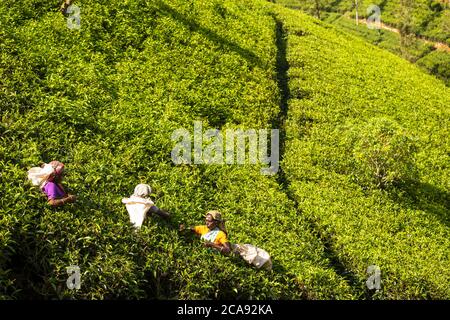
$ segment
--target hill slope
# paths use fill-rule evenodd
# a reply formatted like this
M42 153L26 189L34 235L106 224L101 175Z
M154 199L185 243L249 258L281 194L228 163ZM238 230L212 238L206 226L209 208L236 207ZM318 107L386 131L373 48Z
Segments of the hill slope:
M450 8L448 2L441 0L416 0L412 1L406 0L358 0L358 13L359 17L367 18L368 15L367 10L371 5L377 5L380 9L382 21L394 27L400 28L402 24L408 24L412 33L423 36L450 44ZM351 12L353 17L356 17L355 0L318 0L320 10L324 15L327 12L341 12L339 13ZM313 14L317 13L316 1L312 0L276 0L277 3L293 8L301 9Z
M81 29L68 29L66 20L44 1L7 1L0 3L0 99L2 107L0 149L0 298L61 298L94 299L120 298L201 299L320 299L385 298L448 298L448 208L448 112L445 108L450 93L443 84L404 61L306 15L263 1L210 0L206 1L109 1L107 6L93 1L80 1ZM193 133L193 121L202 121L203 128L281 129L282 172L273 177L260 174L261 165L240 165L174 164L171 158L173 130L185 129ZM364 188L354 180L353 150L348 150L345 139L379 117L393 121L414 137L418 147L415 163L420 179L399 189ZM201 224L206 211L213 209L223 211L232 243L250 243L264 248L273 256L273 272L255 270L237 258L221 256L202 247L200 241L178 234L177 224ZM77 203L56 210L48 207L39 191L26 181L26 169L57 158L67 164L66 186L79 196ZM156 204L173 214L170 223L149 216L139 234L133 231L120 198L128 196L138 182L152 185ZM382 272L382 291L374 295L365 287L367 266L377 264ZM81 270L81 289L75 292L66 288L67 266L78 265Z
M69 29L64 18L55 9L36 1L6 1L1 4L1 21L12 21L3 32L1 39L2 118L1 123L1 188L2 271L2 289L4 297L31 298L258 298L351 298L350 286L331 267L322 244L312 233L274 178L260 174L260 166L185 165L174 166L171 157L173 131L184 128L192 132L194 120L202 121L204 128L227 128L260 129L269 128L280 112L276 68L276 24L264 1L211 1L157 1L144 4L140 1L113 1L103 6L94 1L80 1L81 29ZM219 209L224 213L232 242L248 242L264 248L273 255L273 273L259 272L239 260L220 256L202 248L198 240L186 239L177 233L178 223L201 224L206 210ZM67 166L66 186L79 196L77 203L53 210L47 207L41 194L25 180L27 168L54 159L62 160ZM173 214L171 224L150 217L139 234L133 232L120 198L130 195L135 184L150 183L155 191L156 203ZM79 265L82 276L82 288L77 292L66 289L66 266Z
M383 290L375 295L381 298L450 298L448 265L450 249L448 213L450 209L449 186L449 112L450 90L439 81L425 74L410 63L305 15L286 9L279 9L280 19L284 20L287 36L287 55L290 97L286 125L286 152L282 166L288 179L290 191L304 215L308 217L348 271L362 283L368 276L366 270L371 265L376 265L381 269ZM375 164L378 170L402 170L388 163L393 160L396 166L406 158L411 158L406 178L389 187L379 188L366 181L366 174L372 175L370 168ZM411 149L404 149L408 140L414 141L416 152Z

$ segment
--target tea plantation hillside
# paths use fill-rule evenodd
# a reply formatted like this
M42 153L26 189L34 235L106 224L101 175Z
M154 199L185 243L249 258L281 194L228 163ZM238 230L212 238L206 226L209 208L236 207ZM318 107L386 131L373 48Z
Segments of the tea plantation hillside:
M95 1L80 1L81 29L69 29L63 16L44 1L3 1L1 5L1 101L2 107L1 134L1 293L3 298L72 298L83 299L122 298L258 298L352 298L349 284L333 270L324 248L273 177L262 175L259 166L238 166L174 165L171 158L173 130L184 128L192 132L194 120L202 120L204 128L270 128L280 112L276 68L276 22L264 1L179 1L111 1L102 6ZM202 224L205 212L212 209L220 209L226 217L231 242L247 242L264 248L273 255L273 272L256 271L240 260L213 254L196 240L178 235L178 223ZM67 166L66 184L78 197L78 201L61 209L49 209L39 191L26 181L26 169L54 159L62 160ZM121 199L131 194L135 185L142 182L152 184L157 204L173 214L171 224L150 217L139 234L134 232ZM82 285L79 291L66 288L67 266L78 265L81 271Z
M359 36L371 43L396 54L411 62L415 63L422 68L445 82L448 87L450 83L450 53L448 49L450 42L450 7L448 1L438 0L406 0L358 1L358 24L355 23L356 9L354 0L333 1L329 0L280 0L276 2L288 7L302 10L336 26L340 29ZM377 15L381 24L377 29L375 24ZM369 16L371 20L372 26L367 25ZM378 12L374 9L373 5L377 6Z
M287 54L290 98L286 124L287 139L283 167L289 182L289 191L303 214L316 228L324 242L328 244L348 272L361 281L367 278L367 267L374 264L381 269L383 290L375 294L380 298L397 299L450 298L450 272L448 267L450 250L449 229L450 195L449 118L450 90L440 81L426 75L410 63L328 26L306 15L300 15L290 10L279 10L288 38Z
M387 30L379 29L369 29L366 24L361 24L356 25L354 20L342 15L330 13L327 17L321 20L331 23L340 29L346 32L362 37L367 41L391 52L415 64L424 70L442 80L448 86L450 86L450 52L441 43L437 43L418 37L408 37L408 45L402 45L402 37L399 33Z
M450 44L450 9L448 1L442 0L358 0L358 16L364 18L368 18L367 10L371 5L375 5L379 7L382 20L386 23L397 28L407 26L409 32L423 36ZM350 12L354 18L356 14L355 0L322 0L318 1L312 0L276 0L276 2L291 8L296 8L317 15L317 7L316 3L319 3L319 11L324 17L330 12L337 12L341 13Z
M75 1L80 10L80 28L70 28L57 6L41 0L1 1L0 7L0 299L342 299L449 298L449 157L448 128L450 92L444 84L403 60L306 15L263 0L180 0L162 1L112 0L103 5L91 0ZM193 136L194 121L201 121L204 129L280 129L281 170L274 176L260 174L264 165L174 164L171 157L173 131L186 128ZM251 243L267 250L272 255L273 271L258 270L237 257L223 256L204 247L197 238L178 233L178 224L203 224L205 212L214 209L223 212L231 243ZM78 197L75 203L52 209L39 190L26 180L28 168L56 159L66 163L65 186ZM121 199L130 195L137 183L150 183L156 204L173 214L169 222L150 215L139 232L135 232ZM382 289L377 292L366 287L367 267L376 264L382 271ZM67 266L78 265L81 271L81 289L67 289ZM374 174L371 155L384 166Z

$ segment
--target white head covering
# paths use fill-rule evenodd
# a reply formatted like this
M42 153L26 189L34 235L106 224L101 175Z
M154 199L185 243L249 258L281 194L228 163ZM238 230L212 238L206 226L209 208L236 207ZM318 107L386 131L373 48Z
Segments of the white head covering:
M135 188L132 196L140 197L144 198L150 195L151 193L151 187L147 184L138 184Z
M49 164L45 164L44 167L35 167L31 168L28 172L28 179L31 180L32 184L36 186L42 185L54 171L54 170L53 166Z

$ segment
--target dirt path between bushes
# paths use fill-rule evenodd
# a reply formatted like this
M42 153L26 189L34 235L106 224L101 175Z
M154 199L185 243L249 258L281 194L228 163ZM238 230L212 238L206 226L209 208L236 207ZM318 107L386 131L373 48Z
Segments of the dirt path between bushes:
M434 48L445 51L450 53L450 47L444 43L440 42L436 42L420 36L415 37L427 43L432 44ZM398 34L400 33L399 29L393 27L381 22L380 25L381 29L387 30ZM359 23L368 24L366 19L364 19L360 18L358 21ZM350 19L352 18L348 17L346 17Z

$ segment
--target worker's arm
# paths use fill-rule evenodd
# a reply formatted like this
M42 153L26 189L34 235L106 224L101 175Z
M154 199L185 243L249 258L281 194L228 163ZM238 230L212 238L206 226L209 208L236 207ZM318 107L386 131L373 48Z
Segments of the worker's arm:
M166 211L161 209L155 205L153 205L150 209L150 213L154 213L165 219L169 219L170 218L170 214Z
M216 249L222 253L223 254L227 254L231 252L231 246L229 242L226 242L222 244L216 244L212 242L205 242L204 245L206 247L211 247Z
M74 195L68 194L68 195L62 198L58 199L49 199L47 203L53 207L58 207L63 205L67 203L73 202L77 199L76 198Z
M179 231L182 232L187 230L190 231L195 232L195 228L194 230L195 227L189 227L185 228L187 227L183 224L180 224L179 227Z

